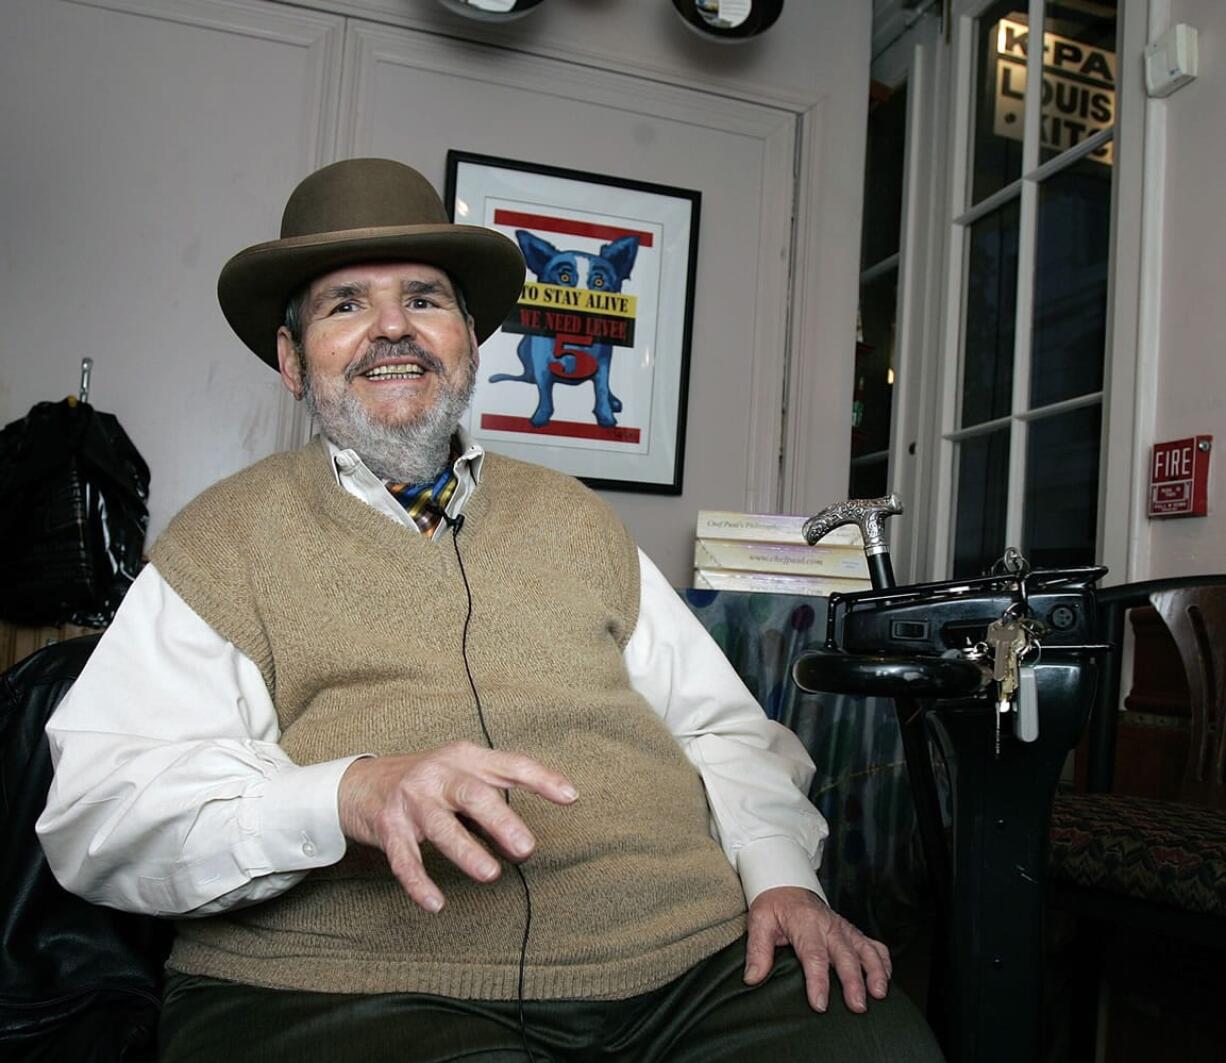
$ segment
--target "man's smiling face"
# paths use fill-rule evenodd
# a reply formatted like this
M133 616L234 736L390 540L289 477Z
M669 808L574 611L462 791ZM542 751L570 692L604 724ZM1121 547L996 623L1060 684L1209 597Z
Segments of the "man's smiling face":
M376 474L389 479L421 480L436 473L446 459L450 437L471 394L477 363L477 337L446 273L434 267L415 263L383 263L346 267L319 277L309 286L302 310L302 349L298 350L285 327L278 331L278 351L282 380L295 395L306 398L324 433L340 446L353 448Z

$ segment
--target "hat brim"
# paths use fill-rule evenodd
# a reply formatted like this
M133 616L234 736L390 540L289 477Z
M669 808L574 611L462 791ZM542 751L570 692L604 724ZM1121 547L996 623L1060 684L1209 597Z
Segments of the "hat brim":
M279 240L257 245L236 254L222 269L218 282L218 298L225 317L241 340L268 365L278 369L276 335L290 298L307 283L336 269L366 262L399 261L419 262L444 270L461 288L480 343L500 327L522 292L525 270L522 254L515 242L490 229L474 226L432 224L347 230Z

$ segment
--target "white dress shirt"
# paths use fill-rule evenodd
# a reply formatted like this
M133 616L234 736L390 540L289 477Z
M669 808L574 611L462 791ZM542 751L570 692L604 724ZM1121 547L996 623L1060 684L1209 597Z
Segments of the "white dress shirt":
M337 793L341 776L356 756L300 767L278 745L280 734L275 708L256 664L216 633L148 564L130 588L113 622L46 728L56 772L37 830L52 870L65 888L98 904L152 914L202 916L272 898L299 882L309 870L340 861L347 845L339 824ZM639 619L623 654L630 682L664 721L704 780L714 834L741 879L748 902L768 887L800 886L824 896L815 876L828 826L805 796L815 768L803 745L788 729L768 719L712 639L642 551ZM340 486L415 531L401 507L354 453L328 444ZM468 443L455 466L460 481L446 512L456 517L480 480L482 449Z

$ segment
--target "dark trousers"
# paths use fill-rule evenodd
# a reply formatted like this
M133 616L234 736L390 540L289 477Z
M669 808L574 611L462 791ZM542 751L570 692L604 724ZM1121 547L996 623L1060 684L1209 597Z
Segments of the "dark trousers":
M525 1049L517 1002L459 1000L422 994L354 995L274 990L173 973L168 980L159 1035L161 1063L435 1063L464 1060L498 1063L654 1063L721 1063L734 1061L850 1063L939 1063L942 1057L918 1009L896 988L882 1001L870 1000L867 1015L846 1010L833 974L830 1007L824 1015L812 1012L805 999L802 972L791 950L780 950L773 972L765 984L752 988L743 985L744 939L706 959L669 985L622 1001L527 1001L524 1006L529 1052Z

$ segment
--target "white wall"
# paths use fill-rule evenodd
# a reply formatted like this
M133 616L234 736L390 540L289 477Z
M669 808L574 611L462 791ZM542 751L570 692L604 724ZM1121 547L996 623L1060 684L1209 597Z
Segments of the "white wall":
M618 493L607 495L675 583L687 583L695 513L702 507L812 510L845 490L870 18L869 1L791 0L773 29L748 45L720 45L689 31L664 0L553 0L520 21L496 28L452 15L432 0L74 0L5 0L6 30L0 45L1 132L0 191L7 226L0 256L0 424L22 416L34 402L75 392L80 356L95 357L94 404L118 416L152 467L151 539L182 504L207 484L267 453L286 439L289 420L274 379L227 331L213 296L217 270L231 252L274 235L287 190L307 171L347 151L335 111L344 36L365 19L424 33L504 46L508 62L523 53L634 77L646 99L665 86L702 95L712 110L747 102L772 108L795 125L795 195L771 210L784 235L741 293L739 310L767 349L747 351L744 337L731 344L700 301L695 327L706 361L692 366L685 496L678 498ZM472 108L454 134L457 148L490 142L483 108ZM600 128L567 128L575 165L602 144ZM625 172L651 181L653 148L647 138L625 160ZM703 269L733 270L714 233L705 233ZM789 389L786 463L782 463L784 387ZM754 176L744 202L764 202ZM429 172L430 159L408 159Z
M1170 0L1170 23L1186 23L1199 29L1200 77L1155 106L1165 108L1166 133L1159 331L1152 427L1140 442L1146 455L1151 443L1208 433L1216 438L1210 466L1210 513L1208 517L1151 520L1141 529L1141 553L1147 557L1139 579L1226 571L1226 467L1226 218L1222 190L1226 182L1226 12L1222 0Z

